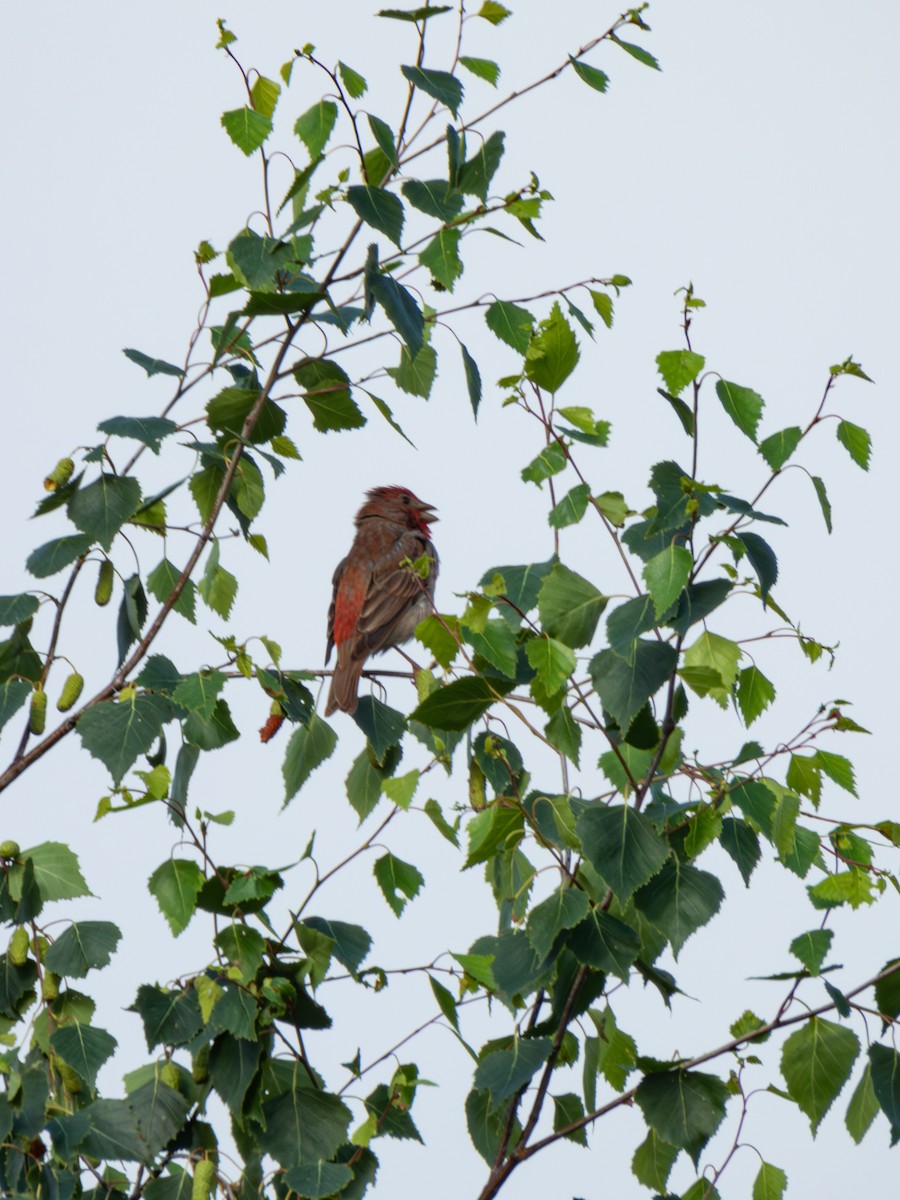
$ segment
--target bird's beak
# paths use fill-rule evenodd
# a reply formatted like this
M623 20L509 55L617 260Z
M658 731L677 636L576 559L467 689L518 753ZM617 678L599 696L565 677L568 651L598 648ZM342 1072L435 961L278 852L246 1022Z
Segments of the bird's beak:
M421 519L426 523L430 524L438 521L439 519L436 514L434 506L426 504L422 504L420 507L420 511Z

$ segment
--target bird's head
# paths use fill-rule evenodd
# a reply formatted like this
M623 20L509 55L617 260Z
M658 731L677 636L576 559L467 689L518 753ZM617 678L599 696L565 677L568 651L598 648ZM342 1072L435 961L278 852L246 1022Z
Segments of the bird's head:
M438 520L433 506L424 502L408 489L397 485L391 485L371 489L366 494L366 501L357 514L356 519L357 524L368 518L379 517L418 531L426 537L430 537L429 525Z

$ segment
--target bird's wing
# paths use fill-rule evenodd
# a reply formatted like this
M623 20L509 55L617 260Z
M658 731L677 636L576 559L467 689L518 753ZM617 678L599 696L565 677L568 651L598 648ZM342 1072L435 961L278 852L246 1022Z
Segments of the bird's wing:
M432 577L427 582L421 580L408 567L400 565L406 560L416 561L425 551L436 558L433 546L418 534L410 531L402 534L394 543L389 552L375 562L366 595L357 622L361 652L369 654L393 645L392 634L398 622L407 612L412 601L422 594L422 590L431 591L436 570L432 567Z

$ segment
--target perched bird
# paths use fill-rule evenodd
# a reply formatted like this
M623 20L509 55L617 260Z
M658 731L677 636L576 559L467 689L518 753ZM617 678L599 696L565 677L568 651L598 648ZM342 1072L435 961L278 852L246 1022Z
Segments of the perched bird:
M333 595L328 617L326 665L333 646L337 646L337 664L333 675L325 715L339 709L351 714L357 710L359 678L368 657L410 640L419 622L430 613L438 570L438 555L431 541L430 524L438 520L432 507L401 486L382 486L366 492L366 501L355 516L356 534L348 555L338 564L333 577ZM402 562L418 560L426 552L430 559L427 577L422 578Z

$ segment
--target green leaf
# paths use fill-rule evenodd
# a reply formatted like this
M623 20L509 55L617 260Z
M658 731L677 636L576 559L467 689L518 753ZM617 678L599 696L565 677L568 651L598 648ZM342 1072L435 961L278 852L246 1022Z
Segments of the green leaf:
M728 1090L719 1078L700 1072L677 1069L647 1075L638 1086L635 1097L647 1123L665 1143L687 1151L696 1165L703 1148L724 1119Z
M24 622L37 613L39 606L38 597L25 593L7 596L0 596L0 626L13 626Z
M132 1009L140 1015L144 1028L148 1049L152 1051L156 1045L183 1045L190 1041L202 1026L202 1019L195 989L191 986L174 991L147 984L139 987Z
M640 939L631 927L597 907L592 909L583 921L573 929L566 941L567 947L579 962L604 972L614 974L627 981L631 965L641 951Z
M425 881L423 877L416 867L387 852L373 864L373 872L384 897L397 917L401 915L408 901L417 895Z
M471 355L465 345L460 342L460 347L462 355L467 389L474 416L477 421L478 411L482 397L482 383L479 369L477 363Z
M879 1103L872 1086L871 1063L867 1062L849 1103L845 1119L845 1123L851 1137L857 1145L860 1144L880 1109Z
M650 882L636 893L634 899L635 906L663 933L672 946L675 959L687 938L711 919L719 909L724 898L724 892L717 877L671 856Z
M765 402L762 397L752 390L724 380L719 380L716 384L716 392L726 412L745 435L755 442L757 429Z
M404 223L404 211L402 202L395 194L384 189L367 185L352 185L347 190L347 200L359 216L365 223L383 233L399 247Z
M350 973L356 974L372 947L372 939L365 929L358 925L336 920L329 920L313 916L304 918L301 925L314 929L330 938L334 943L333 954Z
M604 72L569 55L569 61L578 76L593 89L604 94L607 90L609 79Z
M758 450L773 471L779 471L790 458L799 444L803 436L802 431L798 426L786 428L768 437L759 443Z
M773 701L776 695L774 686L755 665L742 670L738 675L737 701L746 726L749 727Z
M501 615L514 628L518 629L522 621L522 614L526 614L535 607L542 582L555 564L552 559L545 562L520 566L502 566L491 568L484 574L479 582L480 587L489 587L498 576L502 579L505 589L498 599L498 608ZM501 602L508 599L509 604Z
M593 305L595 310L601 318L603 322L608 329L612 328L614 317L614 308L612 299L608 294L590 290Z
M557 1132L584 1117L585 1113L581 1099L575 1093L567 1093L562 1095L552 1096L554 1107L553 1129ZM584 1128L579 1128L573 1131L563 1134L565 1138L583 1146L587 1146L587 1137Z
M118 530L138 509L141 499L141 490L137 480L130 477L102 474L95 482L77 490L69 501L68 510L70 518L78 529L108 550Z
M473 155L463 164L456 182L460 192L470 195L474 195L486 203L490 185L502 159L504 151L504 133L496 130L485 140L481 142Z
M330 100L323 100L314 105L297 119L294 129L296 134L306 146L311 160L315 160L322 152L330 137L336 121L338 109L336 103Z
M12 718L30 696L33 690L30 684L26 681L14 678L10 678L4 681L0 687L0 730Z
M139 637L147 616L147 601L141 581L136 574L124 581L123 594L117 621L117 641L119 666L124 661L129 648Z
M524 832L524 818L521 810L497 804L493 804L474 816L467 826L468 850L463 869L491 860L498 852L506 852L514 849L522 839Z
M454 635L456 618L443 616L439 619L436 615L432 614L419 623L415 632L415 637L434 657L442 667L449 667L459 650L458 640Z
M684 546L673 542L645 564L642 573L655 607L658 619L669 610L687 583L693 566L693 558L691 552Z
M497 63L491 60L467 56L460 56L459 61L462 66L476 76L487 81L492 86L496 88L500 74L500 69Z
M599 806L583 807L576 819L576 830L586 857L592 866L613 891L623 906L633 893L659 872L669 857L668 845L659 835L650 819L628 806Z
M445 106L456 116L463 97L463 86L452 74L443 71L427 69L415 66L401 65L401 71L408 82Z
M696 380L705 364L705 357L688 350L662 351L656 359L658 369L668 391L677 397L686 386Z
M390 9L377 10L376 16L415 23L423 22L433 16L452 11L452 7L447 5L428 5L410 10Z
M895 1145L900 1139L900 1055L892 1048L876 1044L869 1047L868 1051L870 1063L872 1087L876 1098L891 1126L891 1146Z
M224 620L228 620L235 600L238 588L237 579L219 564L219 543L216 539L212 544L198 588L199 593L205 604Z
M209 401L206 408L207 422L211 429L242 436L244 425L260 398L259 388L228 386ZM286 425L286 412L272 400L266 399L259 410L254 426L247 436L247 440L254 443L264 443L283 433Z
M832 534L832 511L823 480L819 477L815 476L811 476L811 478L823 515L828 533Z
M859 1052L859 1041L855 1034L844 1026L814 1016L787 1039L782 1050L781 1069L790 1096L810 1119L812 1131L815 1133L823 1117L846 1082Z
M136 440L149 447L155 454L159 453L162 440L176 431L178 427L175 422L163 417L153 416L140 418L120 416L101 421L97 428L106 434ZM178 376L182 374L180 370L175 369Z
M590 498L590 484L583 483L575 486L553 507L548 515L548 522L552 528L562 528L579 523L585 514Z
M135 693L123 697L116 701L103 701L89 707L78 720L76 729L86 750L106 766L117 786L140 755L147 754L159 738L162 727L173 715L170 700L156 695Z
M653 696L672 674L677 664L677 654L671 645L640 639L633 643L631 658L626 658L611 650L605 650L594 656L589 665L591 678L603 704L625 734L641 708Z
M296 1078L301 1069L295 1067L295 1078L291 1087L280 1095L263 1103L262 1110L265 1123L259 1132L259 1145L286 1169L333 1158L345 1139L351 1118L351 1111L335 1096L309 1086L303 1086Z
M871 453L871 437L865 429L843 419L839 424L837 430L837 439L847 450L854 462L864 470L868 470Z
M581 727L572 714L571 710L563 703L553 714L545 726L544 731L547 738L553 747L572 761L575 766L579 766L582 737Z
M524 482L533 482L539 486L545 479L549 478L565 469L568 460L562 447L555 441L547 444L533 461L521 471L521 476Z
M770 1163L761 1163L759 1172L754 1181L754 1193L752 1193L752 1200L781 1200L787 1186L787 1177L779 1166L774 1166Z
M778 564L776 556L766 541L760 535L750 532L742 532L735 535L744 546L747 552L747 557L754 569L759 579L761 595L764 603L771 588L777 580L778 574Z
M884 1018L894 1018L900 1015L900 968L900 960L894 959L885 964L884 971L890 968L895 968L892 974L887 975L875 984L875 998L878 1009Z
M541 960L546 959L559 933L578 924L587 916L589 905L586 893L576 888L561 886L548 898L534 907L529 914L526 929L526 936Z
M198 712L206 721L213 718L218 701L219 694L227 679L225 674L217 670L205 670L184 677L178 684L172 694L172 698L177 704L191 712Z
M337 736L332 728L314 712L307 724L295 730L288 745L282 770L286 788L285 803L289 802L297 793L315 769L330 757L337 744Z
M815 762L828 777L839 786L854 796L858 796L852 763L844 756L820 749L814 755Z
M401 713L371 696L364 696L359 699L357 710L353 715L354 721L366 737L378 763L382 766L389 750L400 744L407 727L405 719Z
M842 375L849 375L857 377L869 382L874 382L864 371L860 364L856 363L850 356L843 363L830 366L830 374L835 376Z
M710 695L724 708L736 678L742 651L738 644L728 639L705 631L698 638L684 653L683 666L679 673L688 685L700 696Z
M92 895L81 873L77 856L64 844L57 842L45 842L21 852L16 863L8 870L9 893L17 903L22 897L27 863L30 859L34 882L44 902L63 899L70 899Z
M406 199L417 209L444 222L451 222L461 211L465 202L462 193L455 189L445 180L435 180L425 181L413 179L404 182L401 189Z
M263 237L249 230L233 238L226 253L228 263L237 278L246 286L256 292L275 292L278 284L290 272L296 268L295 253L291 244L274 238ZM217 354L234 353L236 349L249 350L249 343L244 345L236 331L237 314L233 314L235 323L226 334L222 328L213 331Z
M854 910L864 903L870 904L874 902L871 877L864 871L854 866L847 870L828 875L818 883L808 888L808 895L816 908L833 908L847 902Z
M589 644L594 636L599 619L606 606L607 598L592 584L582 576L560 563L555 563L549 573L544 576L537 597L537 604L542 627L545 633L574 649L578 649Z
M174 935L178 935L187 927L196 908L198 896L205 882L204 876L195 861L183 859L168 859L152 874L148 882L149 890L156 900Z
M351 98L357 99L364 95L368 86L366 80L358 73L340 60L337 65L339 74L344 85Z
M369 125L379 147L387 159L391 167L396 167L398 163L398 154L394 134L389 125L379 118L371 114L367 114ZM381 183L376 178L375 183Z
M414 356L422 349L424 335L424 317L418 304L410 292L389 275L379 273L373 269L367 269L365 277L365 285L372 297L383 309L386 315Z
M97 1074L102 1066L113 1054L117 1045L116 1039L106 1031L77 1021L73 1021L51 1032L50 1043L52 1048L91 1088L95 1087Z
M149 377L158 374L162 374L181 378L184 372L181 368L158 358L154 358L134 349L127 348L122 351L128 359L144 369Z
M347 373L333 361L325 359L308 359L295 366L293 374L304 391L304 400L312 415L314 427L321 432L358 428L366 424L366 419L352 398Z
M563 688L569 676L575 671L576 659L574 652L568 646L554 638L545 637L531 640L525 644L526 656L530 664L535 670L547 694L551 696ZM509 627L504 625L503 627L511 634Z
M495 0L483 0L481 8L475 15L481 17L494 26L498 26L511 15L511 11Z
M751 875L761 856L758 834L745 822L736 818L726 817L723 822L720 840L722 847L730 856L736 864L747 887L748 888Z
M461 235L458 229L446 228L439 231L419 256L419 261L445 289L452 291L455 283L463 271L463 264L459 255L459 246Z
M251 91L253 108L265 117L272 118L282 89L278 83L264 76L259 75L255 81Z
M433 692L410 715L410 719L420 722L430 728L448 730L462 730L467 728L482 716L492 704L513 688L513 681L477 676L459 679Z
M147 587L151 594L161 603L168 599L181 575L181 571L172 563L166 557L157 566L147 577ZM192 579L187 579L173 609L193 624L196 623L195 607L196 587Z
M532 337L526 353L525 373L536 385L551 393L556 393L575 368L580 357L577 340L557 301L553 305L549 317L539 323L538 330Z
M793 790L811 799L813 803L817 808L821 795L821 769L815 756L803 756L792 754L786 775L787 786Z
M505 622L499 619L486 621L483 630L477 632L466 627L464 631L465 640L481 655L506 676L515 678L518 650L514 630Z
M656 70L661 70L658 62L655 57L643 48L637 45L621 40L613 33L610 39L632 57L643 64Z
M47 950L44 961L48 969L59 975L74 978L83 978L92 968L102 968L108 964L121 937L121 932L115 924L105 921L81 921L70 925Z
M521 354L527 354L534 327L534 318L529 311L512 303L498 300L491 304L486 311L485 320L490 330L502 341Z
M546 1037L528 1038L515 1037L511 1048L492 1051L482 1058L475 1072L474 1083L475 1087L489 1092L494 1102L498 1103L526 1086L533 1076L546 1062L552 1047L551 1039Z
M790 947L790 951L809 971L813 975L818 975L829 950L834 936L833 931L819 929L802 934L792 940Z
M261 147L273 128L271 117L246 106L239 109L224 112L221 117L221 123L231 140L245 155L250 156Z
M354 1174L351 1168L345 1164L320 1160L315 1163L296 1166L286 1171L283 1177L284 1183L290 1191L307 1200L321 1200L336 1195L348 1186L354 1180Z
M632 1172L641 1184L660 1193L665 1191L669 1175L679 1152L679 1148L671 1145L660 1138L652 1127L642 1144L636 1150L632 1159Z
M401 348L400 362L396 368L387 368L387 372L394 380L398 388L407 393L427 399L431 392L437 370L437 354L430 345L423 345L414 356L404 344Z

